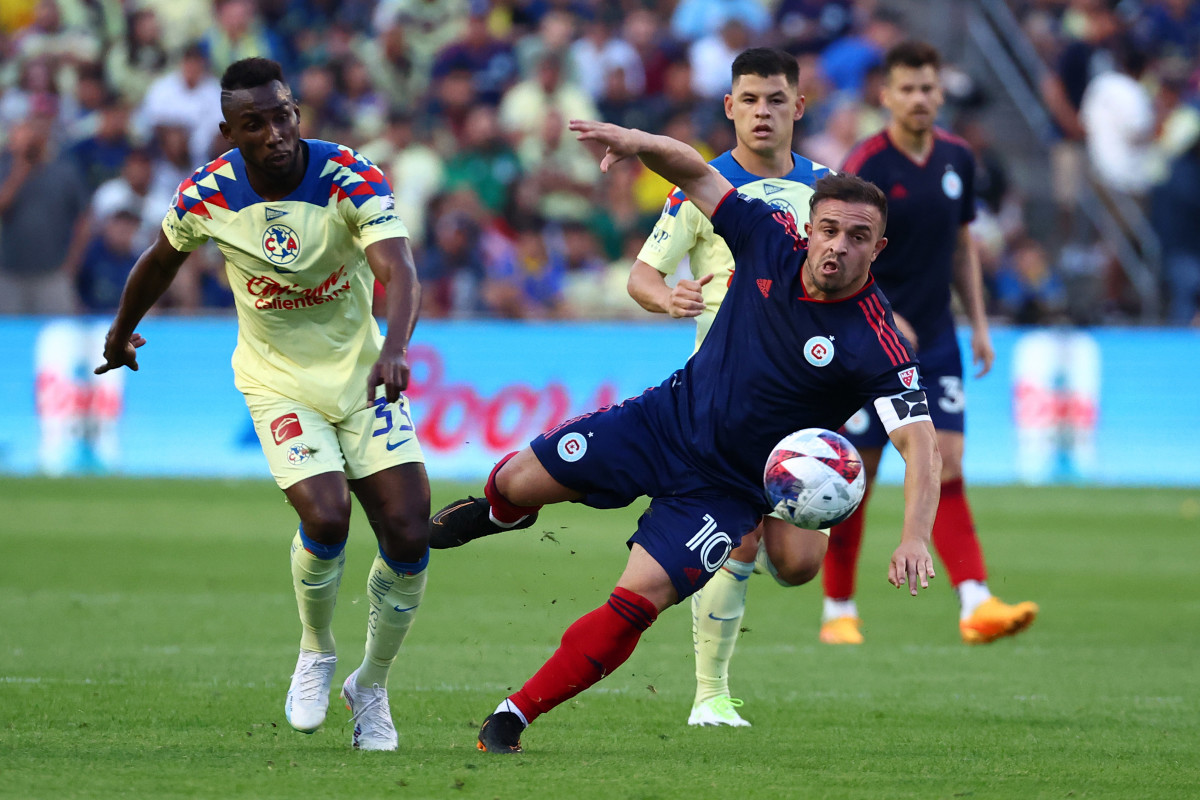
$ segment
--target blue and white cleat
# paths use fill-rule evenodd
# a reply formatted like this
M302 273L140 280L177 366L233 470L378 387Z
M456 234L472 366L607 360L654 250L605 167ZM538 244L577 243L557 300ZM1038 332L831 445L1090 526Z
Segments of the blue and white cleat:
M353 726L352 745L356 750L393 751L398 748L398 736L391 716L387 690L376 683L369 687L359 687L356 682L357 670L345 680L341 696L352 715Z

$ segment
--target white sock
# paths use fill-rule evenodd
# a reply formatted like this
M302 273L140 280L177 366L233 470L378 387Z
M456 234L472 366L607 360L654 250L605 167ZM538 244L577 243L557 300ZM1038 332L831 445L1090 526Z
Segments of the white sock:
M973 580L965 580L955 587L960 599L960 620L965 620L972 615L979 605L992 597L985 583Z
M494 713L510 712L516 714L519 718L524 726L528 726L528 722L524 715L516 705L507 698L499 704Z
M858 613L855 601L852 598L843 600L839 600L827 597L824 600L822 619L822 623L827 622L843 617L858 617Z
M510 529L519 524L530 515L524 515L514 522L503 522L497 519L489 506L489 518L492 523L503 529Z

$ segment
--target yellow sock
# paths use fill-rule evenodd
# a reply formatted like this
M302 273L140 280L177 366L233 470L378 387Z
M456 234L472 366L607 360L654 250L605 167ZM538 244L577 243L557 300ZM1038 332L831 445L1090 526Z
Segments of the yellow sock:
M417 564L410 565L420 570L413 572L397 572L377 554L368 581L368 599L370 603L365 656L356 678L358 685L368 687L375 683L385 688L390 668L397 655L406 635L414 620L425 590L427 571L427 557Z
M701 590L692 596L693 624L693 638L696 662L696 688L695 705L718 696L729 694L728 670L743 619L749 578L755 565L729 559L725 563Z
M340 551L336 557L327 560L319 558L304 548L299 531L293 541L291 551L291 571L302 626L301 649L325 653L335 653L335 644L331 626L338 591L345 561L344 551Z

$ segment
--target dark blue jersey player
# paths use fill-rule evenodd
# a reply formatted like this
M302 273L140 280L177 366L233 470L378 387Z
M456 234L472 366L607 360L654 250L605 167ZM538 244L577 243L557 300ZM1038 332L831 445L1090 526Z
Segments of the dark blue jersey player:
M790 215L740 194L692 148L674 140L599 122L571 122L579 137L608 145L601 169L632 154L681 188L730 247L736 267L729 292L705 341L685 367L637 398L563 423L501 462L489 477L483 499L459 500L433 515L432 546L453 546L505 529L527 527L543 504L575 500L598 508L626 506L641 495L653 498L630 541L629 563L607 602L569 626L557 651L520 690L504 700L480 730L479 748L492 752L518 752L520 734L530 721L590 686L622 664L659 613L700 588L768 509L760 477L770 450L785 434L806 427L836 428L863 403L873 402L907 464L906 510L901 539L890 564L889 579L894 585L927 586L933 569L927 546L937 500L940 457L913 353L895 329L886 300L869 277L869 266L885 244L886 199L874 186L855 177L833 176L819 180L810 205L809 250Z
M842 169L874 183L888 195L887 247L872 267L873 276L893 305L896 320L918 351L943 461L941 503L933 531L933 543L960 598L960 634L968 644L984 643L1021 631L1033 621L1038 609L1034 603L1007 604L991 596L986 584L986 569L963 489L962 468L965 402L962 362L951 307L951 285L956 290L972 327L972 354L980 377L990 369L993 357L983 301L981 271L967 225L975 218L974 159L965 143L933 126L942 99L937 50L920 42L898 44L885 57L885 82L881 98L891 114L887 129L854 147ZM865 499L854 516L833 530L822 573L826 596L820 640L833 644L855 644L863 642L853 596L856 564L863 531ZM845 430L862 454L868 481L873 480L888 433L869 407L849 421Z

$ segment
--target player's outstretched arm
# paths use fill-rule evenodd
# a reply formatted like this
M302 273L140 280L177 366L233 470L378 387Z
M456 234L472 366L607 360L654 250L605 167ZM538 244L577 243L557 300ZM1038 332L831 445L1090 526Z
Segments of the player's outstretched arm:
M121 296L117 313L105 339L104 348L105 363L94 369L95 375L125 366L137 371L136 350L147 341L134 330L144 316L171 284L188 254L176 250L167 240L161 229L155 241L138 259L131 271Z
M605 145L607 150L600 164L601 172L607 172L610 166L628 157L637 156L650 169L678 186L706 217L710 217L717 205L732 187L731 183L706 163L698 151L684 143L669 137L650 134L642 131L596 121L570 120L569 127L580 141L594 141Z
M421 293L412 252L407 238L389 238L372 243L365 248L366 257L374 275L386 288L387 332L381 353L368 378L368 400L374 403L377 386L383 385L388 403L395 402L408 383L410 372L407 356L408 344L416 323L419 310Z
M889 435L892 442L905 460L904 498L905 506L901 542L893 554L889 568L889 582L898 588L906 584L914 597L918 592L918 580L921 588L928 588L928 579L934 577L934 567L928 548L940 495L941 458L937 444L936 431L929 421L920 421L896 428Z

